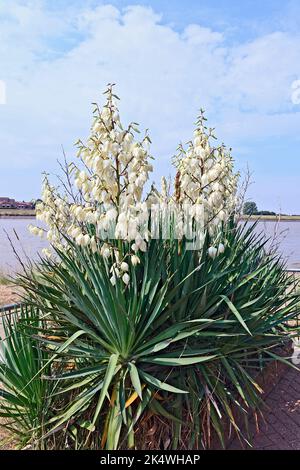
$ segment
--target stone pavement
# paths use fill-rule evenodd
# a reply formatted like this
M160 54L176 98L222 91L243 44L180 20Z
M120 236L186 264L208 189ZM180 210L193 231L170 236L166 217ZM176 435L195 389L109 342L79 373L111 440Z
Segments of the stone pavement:
M253 437L253 448L259 450L300 450L300 373L294 369L289 369L283 376L275 387L266 398L266 408L264 414L265 424L260 418L259 429L258 433L253 419L250 425L250 431ZM230 451L243 448L236 438L229 447Z

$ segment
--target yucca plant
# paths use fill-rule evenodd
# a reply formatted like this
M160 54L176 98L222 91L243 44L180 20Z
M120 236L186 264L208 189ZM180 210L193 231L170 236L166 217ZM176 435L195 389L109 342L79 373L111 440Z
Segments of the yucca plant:
M9 435L17 442L17 446L22 448L28 444L33 448L44 449L45 424L49 418L51 398L55 388L55 383L42 380L41 375L43 370L49 373L50 363L48 353L40 349L39 345L33 336L40 330L42 323L37 311L29 306L23 306L12 314L2 316L4 335L0 340L0 410L1 426L7 429Z
M163 178L160 192L153 185L147 195L145 186L152 168L148 133L141 141L137 137L138 130L135 121L126 127L121 124L113 85L109 83L103 110L95 103L90 136L85 143L77 141L79 162L65 165L60 187L55 187L45 177L41 203L37 205L37 220L45 222L44 226L30 226L31 232L50 241L52 248L43 251L46 257L33 269L17 279L24 292L24 304L41 323L31 334L31 338L50 359L39 370L29 374L26 381L33 384L33 377L41 377L44 384L58 384L51 396L44 427L38 426L45 440L56 438L56 448L175 448L209 448L213 430L224 445L225 418L240 436L247 440L236 417L238 412L247 419L260 404L261 390L255 381L256 374L266 361L277 359L277 348L289 340L289 320L297 315L299 297L290 290L293 281L284 273L282 264L275 254L265 252L265 241L255 235L253 227L238 227L231 219L236 212L238 179L230 151L223 145L214 146L214 130L207 127L204 111L200 111L192 138L186 146L180 145L175 159L176 175L173 185ZM194 233L194 248L188 240L190 231Z
M66 239L67 249L63 251L56 248L57 259L43 260L31 276L24 276L19 279L26 293L25 304L47 319L47 328L35 337L53 358L53 366L44 380L59 382L59 394L70 396L64 407L54 416L49 415L47 424L51 434L67 429L71 437L69 445L78 448L158 448L162 446L175 449L209 447L211 434L215 432L224 445L224 417L231 424L237 433L247 440L236 419L236 409L247 419L260 404L262 391L255 381L255 376L265 363L279 358L277 348L289 340L289 320L297 317L299 296L289 290L293 281L284 271L282 263L275 255L266 253L264 240L255 234L254 227L238 227L232 223L223 228L227 243L224 254L213 259L207 256L208 235L199 260L199 252L188 250L185 240L150 240L147 252L141 254L141 264L130 269L131 282L127 287L119 278L113 286L110 281L110 266L105 258ZM146 431L154 427L158 430L150 441Z

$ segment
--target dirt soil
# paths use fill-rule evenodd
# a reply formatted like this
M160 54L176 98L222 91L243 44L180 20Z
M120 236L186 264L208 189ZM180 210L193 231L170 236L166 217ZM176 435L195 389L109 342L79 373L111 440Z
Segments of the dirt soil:
M16 286L8 285L0 285L0 307L6 305L17 302L19 297L19 295L17 292L17 288Z
M0 422L0 451L5 450L15 450L16 446L16 441L13 441L15 440L11 438L7 430L2 426L1 425L1 419Z

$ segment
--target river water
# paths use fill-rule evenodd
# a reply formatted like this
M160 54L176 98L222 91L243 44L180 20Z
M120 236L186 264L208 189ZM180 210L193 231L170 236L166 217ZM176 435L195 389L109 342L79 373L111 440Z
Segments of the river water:
M20 270L20 263L14 251L15 250L23 263L28 258L34 261L43 248L47 246L47 241L43 241L38 237L32 235L28 230L28 225L37 223L36 222L35 218L25 217L20 217L14 218L9 217L5 218L0 218L0 272L11 274L19 270Z
M11 242L23 262L27 257L34 260L45 246L47 246L47 242L30 234L27 228L30 223L34 224L36 219L27 217L25 218L17 217L19 218L0 218L0 272L12 273L21 268L11 245ZM257 226L256 230L264 232L267 237L271 239L271 242L278 244L279 251L287 262L287 266L292 269L300 268L300 221L282 221L278 223L274 221L260 221ZM8 235L11 241L8 240Z

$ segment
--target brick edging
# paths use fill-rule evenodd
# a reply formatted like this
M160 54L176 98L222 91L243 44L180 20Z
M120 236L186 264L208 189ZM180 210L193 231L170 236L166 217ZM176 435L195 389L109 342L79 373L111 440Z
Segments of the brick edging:
M263 397L264 402L268 396L274 389L277 385L283 376L290 367L286 364L282 363L281 361L275 360L266 365L262 371L255 377L255 381L263 390L262 399ZM227 419L223 419L225 431L224 433L225 443L225 449L227 449L236 437L236 433L232 431L232 427ZM217 437L218 436L214 436L211 442L210 449L217 450L224 450L219 441ZM233 414L236 421L239 427L244 428L242 418L237 409ZM287 355L291 355L291 345L282 351ZM251 414L253 416L254 414L254 410Z

